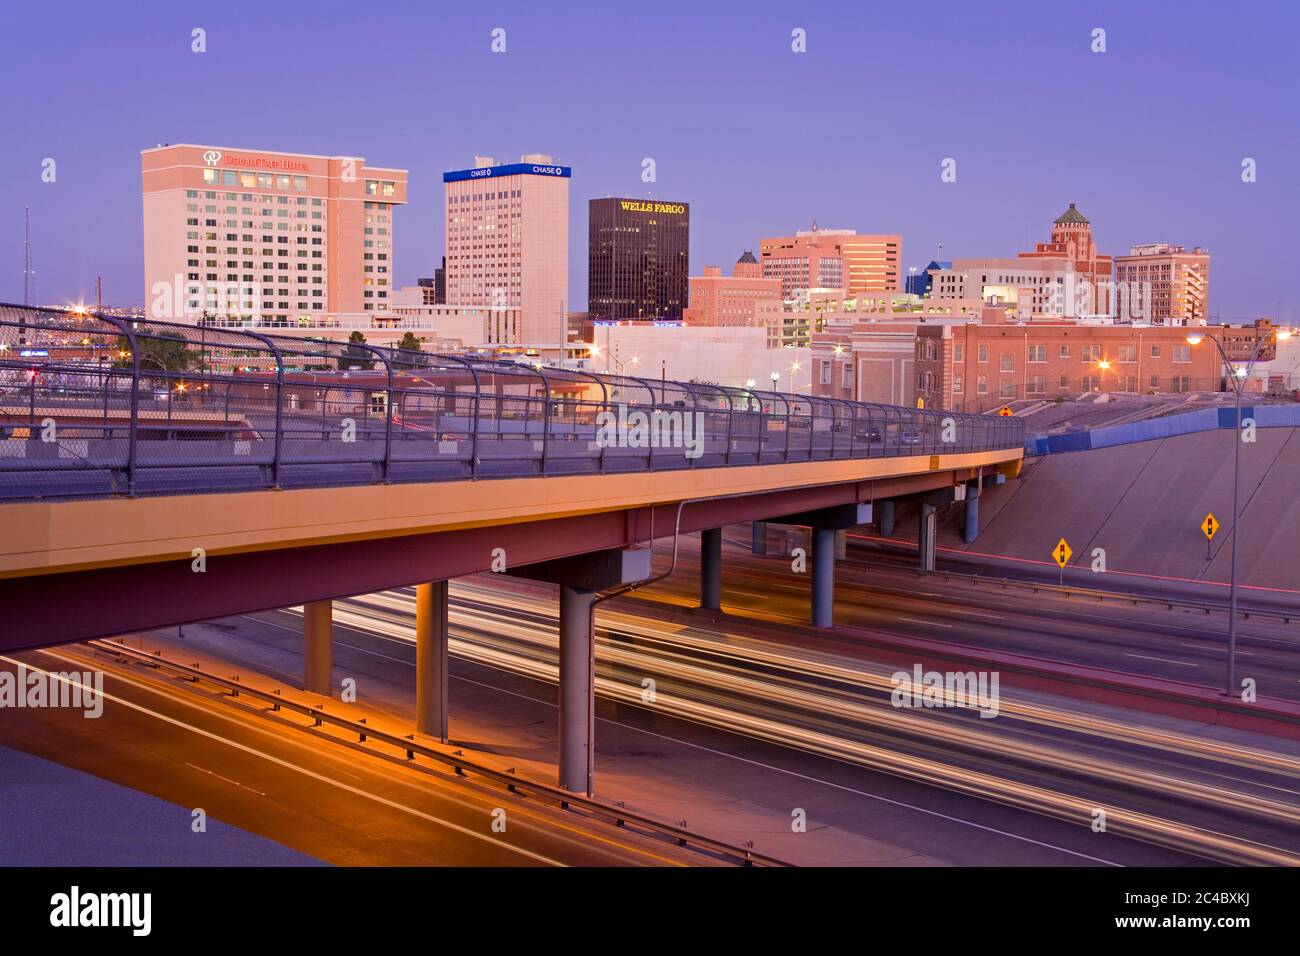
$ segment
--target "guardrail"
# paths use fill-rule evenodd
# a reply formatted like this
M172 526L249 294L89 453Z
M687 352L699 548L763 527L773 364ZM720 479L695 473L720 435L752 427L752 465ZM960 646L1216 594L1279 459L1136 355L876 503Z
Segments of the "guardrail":
M415 741L412 736L404 737L373 729L362 722L327 713L323 708L297 702L275 694L248 687L237 680L218 677L196 667L168 660L159 653L129 648L118 640L89 640L89 645L122 657L186 676L194 683L202 681L230 691L233 697L244 695L271 705L273 712L288 710L312 719L314 728L326 724L357 734L359 743L378 742L403 752L407 761L414 761L418 755L451 768L457 776L473 775L504 787L512 794L551 802L564 810L577 808L594 817L606 820L619 828L636 828L651 836L669 839L681 847L698 851L744 866L786 867L791 864L753 851L752 843L739 846L697 834L681 825L664 822L615 804L611 804L542 783L521 778L511 770L501 771L471 761L458 752L445 753Z
M1016 588L1061 595L1066 598L1076 597L1140 606L1144 605L1163 606L1170 610L1179 608L1198 611L1208 614L1218 612L1226 614L1229 610L1227 604L1183 598L1173 598L1105 590L1022 579L965 573L945 570L925 571L914 568L899 568L889 565L890 570L904 570L920 578L942 578L945 582L968 581L974 586L984 585L997 586L1004 590ZM1259 608L1243 607L1239 605L1237 611L1239 617L1248 620L1253 617L1280 621L1284 624L1300 623L1300 607L1292 612ZM887 567L859 560L850 562L863 567Z
M1024 442L1024 424L1017 419L900 407L718 385L664 381L455 355L413 352L349 342L280 338L251 331L77 314L0 304L0 499L147 494L389 482L609 473L1006 450L1019 456Z

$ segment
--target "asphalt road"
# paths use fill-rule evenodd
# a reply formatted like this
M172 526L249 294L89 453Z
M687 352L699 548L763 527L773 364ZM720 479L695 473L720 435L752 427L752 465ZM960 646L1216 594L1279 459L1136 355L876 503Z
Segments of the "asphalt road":
M106 668L103 716L91 720L76 710L0 708L0 738L7 745L158 796L176 805L177 813L160 813L156 826L190 828L190 808L200 807L213 817L330 863L356 865L473 865L478 866L667 865L690 860L674 847L654 845L601 824L596 825L460 781L410 770L275 724L152 671L111 667L106 656L78 646L0 657L0 667L15 672L17 660L31 669L61 671ZM506 832L494 832L491 825L495 808L506 809ZM95 839L93 821L68 821L69 828L85 827L87 839ZM130 863L130 847L123 847L120 863Z

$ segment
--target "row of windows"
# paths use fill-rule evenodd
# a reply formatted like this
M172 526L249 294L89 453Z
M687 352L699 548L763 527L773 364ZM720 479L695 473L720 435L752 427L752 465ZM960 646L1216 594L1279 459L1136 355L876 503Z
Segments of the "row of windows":
M1080 361L1086 363L1102 361L1102 344L1082 344L1080 348ZM1046 363L1048 345L1028 345L1025 356L1029 363ZM1137 361L1137 346L1133 344L1120 344L1118 348L1117 361L1121 363L1133 363ZM1191 344L1174 344L1172 348L1172 361L1179 363L1191 363ZM937 356L937 347L933 339L918 341L918 355L924 359L934 360ZM1015 355L1003 352L1000 356L1000 365L1003 371L1013 370ZM977 362L984 363L989 362L989 344L980 342L977 351ZM964 344L954 344L953 349L954 364L964 362ZM1163 353L1163 345L1151 344L1149 354L1152 359L1160 359ZM1058 359L1069 359L1071 355L1071 345L1058 346Z
M245 189L252 188L268 189L273 188L305 192L309 188L306 175L296 175L244 172L233 170L221 170L209 167L203 170L204 183L209 185L238 186Z
M1025 381L1025 395L1041 395L1047 392L1047 380L1045 376L1032 376ZM1083 392L1101 392L1102 377L1095 375L1086 375L1079 378L1079 390ZM1191 387L1190 376L1173 376L1168 381L1168 392L1189 392ZM1138 392L1138 376L1126 376L1115 379L1115 391ZM1016 385L1014 381L1004 380L999 383L999 396L1005 398L1015 398ZM933 384L933 374L927 372L917 377L918 389L928 392ZM989 393L987 376L977 376L976 392L982 396ZM964 389L963 375L954 375L952 389L954 393L962 393ZM1148 389L1160 391L1162 381L1161 376L1153 375L1148 378ZM1057 389L1067 391L1072 387L1069 375L1061 375L1058 380Z

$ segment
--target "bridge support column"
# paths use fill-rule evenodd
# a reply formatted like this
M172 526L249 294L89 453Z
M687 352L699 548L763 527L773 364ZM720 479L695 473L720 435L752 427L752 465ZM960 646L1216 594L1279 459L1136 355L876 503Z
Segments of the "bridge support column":
M596 592L561 584L560 590L559 685L559 785L564 789L590 795L593 791L594 755L594 643L592 607Z
M752 553L756 555L767 555L767 522L755 521L752 524Z
M559 786L573 792L593 793L595 749L594 745L595 679L593 609L599 590L646 580L651 576L650 549L614 550L610 549L512 569L510 575L559 584L560 593L559 664Z
M720 610L722 585L722 528L701 530L700 546L701 570L701 594L700 605L703 609Z
M978 477L975 481L967 485L964 518L963 540L967 543L971 543L977 539L979 532L979 502L981 491L982 477Z
M815 527L813 531L812 579L812 623L814 627L833 627L835 552L836 530L831 528Z
M332 600L305 603L303 620L304 634L304 690L324 696L332 696Z
M889 537L893 535L895 524L895 500L887 499L878 503L879 510L878 529L881 537Z
M937 527L937 510L935 505L922 501L920 505L918 535L919 565L921 570L929 572L935 570L935 539Z
M448 739L449 726L448 671L448 581L439 581L416 585L416 732L439 738L445 744Z

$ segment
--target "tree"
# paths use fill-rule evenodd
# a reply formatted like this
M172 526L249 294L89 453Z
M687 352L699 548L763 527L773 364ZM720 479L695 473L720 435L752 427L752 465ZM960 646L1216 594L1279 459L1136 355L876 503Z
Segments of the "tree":
M350 334L347 345L338 359L338 366L340 370L358 369L363 370L370 370L374 368L375 360L370 352L363 347L367 341L365 337L358 329Z
M189 347L190 343L180 332L165 331L146 336L136 335L140 367L145 370L186 371L193 365L201 363L201 352ZM117 340L118 358L113 362L114 367L127 368L132 367L133 363L130 351L130 341L125 337L119 336Z
M411 353L420 353L422 349L421 342L412 332L406 331L396 347L399 353L407 353L394 356L394 367L405 368L415 368L424 364L424 360Z

